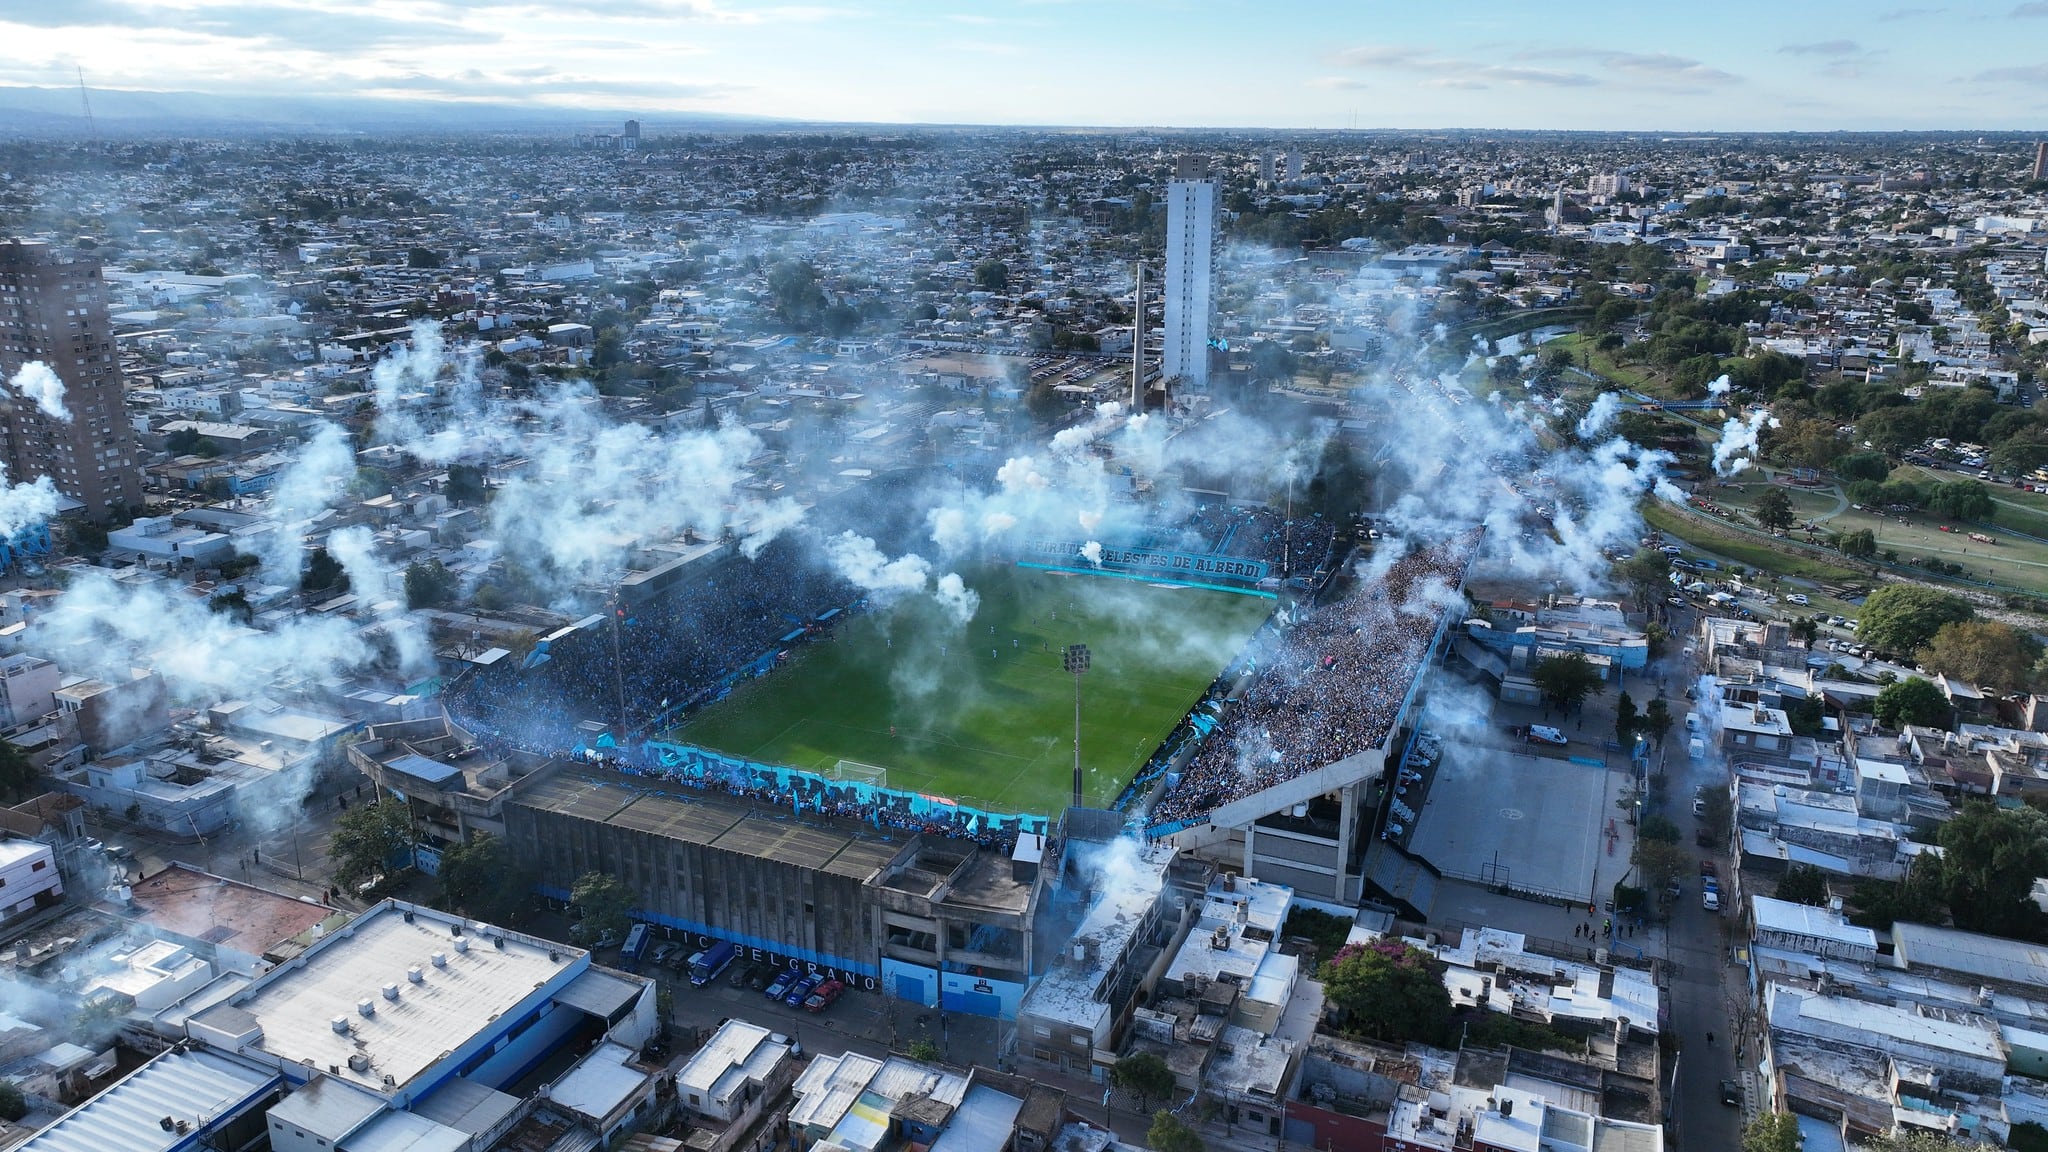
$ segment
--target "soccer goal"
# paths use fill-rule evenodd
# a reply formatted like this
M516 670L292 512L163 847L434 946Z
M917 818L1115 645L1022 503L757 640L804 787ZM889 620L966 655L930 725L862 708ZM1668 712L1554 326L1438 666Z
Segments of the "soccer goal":
M878 788L888 788L887 769L880 766L844 759L839 759L831 775L833 779L844 781L859 782Z

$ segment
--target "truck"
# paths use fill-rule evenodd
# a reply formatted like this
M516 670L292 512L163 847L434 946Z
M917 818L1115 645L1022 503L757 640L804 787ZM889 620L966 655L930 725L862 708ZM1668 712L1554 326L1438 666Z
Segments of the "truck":
M645 951L648 943L649 927L646 923L635 923L628 931L620 953L621 966L630 971L637 965Z
M728 941L720 941L700 953L690 966L690 983L696 987L706 986L732 963L737 953L735 946Z
M1704 759L1706 754L1704 741L1699 737L1695 736L1688 739L1688 754L1690 759L1699 760Z

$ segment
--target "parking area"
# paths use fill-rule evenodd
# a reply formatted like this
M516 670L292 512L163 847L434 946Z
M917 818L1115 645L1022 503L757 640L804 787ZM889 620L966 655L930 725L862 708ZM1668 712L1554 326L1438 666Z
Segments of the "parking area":
M1627 868L1631 834L1617 805L1625 775L1599 766L1500 748L1446 742L1408 847L1448 877L1583 902L1592 902L1602 872L1613 872L1609 885Z

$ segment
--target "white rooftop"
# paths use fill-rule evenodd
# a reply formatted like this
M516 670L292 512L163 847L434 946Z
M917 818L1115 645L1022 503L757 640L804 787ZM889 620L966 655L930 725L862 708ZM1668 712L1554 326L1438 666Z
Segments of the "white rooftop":
M1901 968L1932 967L1978 977L2048 988L2048 947L1953 929L1903 922L1894 925L1895 962Z
M239 1034L251 1021L262 1033L245 1051L259 1050L386 1093L402 1087L540 991L559 987L588 965L586 952L467 922L439 912L386 901L315 944L295 961L270 971L238 995L194 1017L194 1022ZM368 1069L349 1068L350 1056L368 1056ZM397 1000L383 997L385 985L396 985ZM420 983L409 981L409 969L419 968ZM372 1015L359 1012L361 1002L368 1002ZM346 1032L335 1032L335 1021L346 1023Z
M1839 913L1832 910L1761 896L1752 896L1754 920L1758 931L1770 931L1834 941L1874 952L1878 944L1874 930L1853 926Z
M204 1049L166 1051L17 1147L22 1152L161 1152L195 1143L191 1134L164 1130L160 1122L165 1115L195 1122L247 1105L277 1081L277 1074Z
M601 1124L611 1113L644 1087L649 1077L647 1073L629 1066L635 1054L623 1045L607 1041L589 1053L549 1089L548 1096L555 1103Z

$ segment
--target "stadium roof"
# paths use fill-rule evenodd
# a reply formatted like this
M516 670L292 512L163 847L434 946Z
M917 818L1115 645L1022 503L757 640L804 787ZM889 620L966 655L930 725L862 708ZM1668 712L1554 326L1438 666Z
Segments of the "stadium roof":
M643 783L627 783L628 778L588 771L560 774L521 793L516 802L527 807L744 855L773 860L865 882L903 849L900 841L885 840L862 829L800 819L706 792L682 789L675 793L652 791Z
M277 1074L204 1049L166 1051L17 1147L32 1152L160 1152L192 1142L191 1131L166 1130L162 1120L185 1121L199 1128L222 1116L241 1110L280 1081Z

